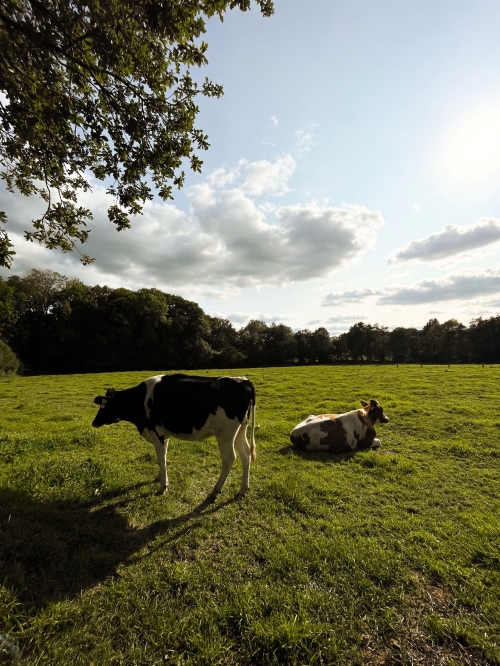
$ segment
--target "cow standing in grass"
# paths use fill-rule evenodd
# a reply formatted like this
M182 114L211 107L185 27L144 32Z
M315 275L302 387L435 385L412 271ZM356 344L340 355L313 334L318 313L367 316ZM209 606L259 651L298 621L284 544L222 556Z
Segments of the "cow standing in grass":
M357 449L376 448L380 446L380 440L375 437L376 433L373 425L379 423L387 423L389 420L378 402L373 399L369 403L361 401L363 408L351 411L340 415L334 414L312 415L308 417L294 428L290 434L290 438L294 446L313 451L328 451L334 453L348 452Z
M187 441L202 441L214 435L217 440L222 461L222 472L210 496L214 498L221 492L235 459L235 448L239 455L243 468L241 485L237 498L243 497L248 490L250 462L255 460L255 390L253 385L246 377L210 377L174 374L153 376L134 387L123 390L107 389L106 394L97 396L93 402L101 406L92 424L95 427L125 421L133 423L142 437L154 445L160 472L160 493L164 493L168 486L166 455L170 436ZM245 433L251 411L252 424L250 444Z

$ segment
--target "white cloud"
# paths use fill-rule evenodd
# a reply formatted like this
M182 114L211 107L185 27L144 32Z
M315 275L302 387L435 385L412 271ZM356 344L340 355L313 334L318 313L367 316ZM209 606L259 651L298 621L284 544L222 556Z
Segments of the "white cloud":
M434 261L461 254L500 241L500 219L482 217L474 224L467 227L462 227L455 225L446 225L443 230L421 240L414 240L392 254L388 260L388 264L414 260L425 261Z
M321 306L339 306L351 303L360 303L374 296L378 296L376 305L407 306L437 303L443 301L470 301L474 299L500 294L500 267L479 271L470 271L459 274L449 275L441 279L429 280L423 280L410 286L392 287L384 287L380 289L363 289L325 294ZM428 311L429 315L437 311ZM442 314L447 311L438 310Z
M266 160L262 160L246 164L246 178L241 187L247 194L257 196L265 193L280 194L289 191L288 184L296 168L296 161L289 155L285 155L278 157L273 163Z
M494 294L500 294L500 270L496 268L478 272L471 272L455 275L450 275L440 280L424 280L408 287L402 287L389 290L379 298L378 305L412 305L434 303L442 301L459 300L465 301Z
M291 179L296 168L296 163L293 157L287 153L277 157L274 161L262 160L251 162L245 159L240 159L235 167L231 168L220 167L214 170L207 178L204 184L216 189L223 189L236 184L244 172L244 181L239 186L248 196L259 196L267 194L280 195L289 191L288 183Z
M212 271L213 279L235 280L242 286L261 284L284 284L324 276L358 259L359 255L373 245L376 227L384 223L381 214L361 207L354 207L350 210L321 207L313 204L306 206L288 206L277 209L275 214L280 224L269 224L265 219L265 215L245 193L238 189L227 190L219 193L216 199L206 185L191 189L192 199L192 215L198 222L202 231L218 241L217 259Z
M278 206L277 205L270 202L264 202L258 204L258 208L266 215L270 213L274 213L278 208Z
M330 324L335 324L346 323L354 321L358 321L366 319L366 315L362 314L353 314L351 315L338 315L330 317L325 320L325 323Z
M330 328L335 325L338 328L339 325L345 324L349 324L353 322L356 322L367 319L367 315L363 314L355 314L338 315L332 316L325 319L315 319L310 321L306 323L307 326L317 324L325 327Z
M262 321L268 324L275 323L283 323L297 319L297 315L293 314L280 314L276 313L272 314L268 313L255 311L253 312L244 312L236 311L228 314L224 314L220 312L209 312L211 316L227 319L237 326L244 326L251 320L255 320Z
M318 319L307 322L307 326L310 326L314 325L316 329L320 327L327 329L330 335L337 336L348 331L353 324L360 321L366 321L366 315L362 314L354 314L348 315L337 315L329 317L325 319Z
M490 308L500 308L500 300L499 298L489 301L485 301L481 304L484 306Z
M205 286L202 284L194 285L184 285L176 286L175 290L177 294L189 300L198 301L201 299L211 300L226 300L240 294L240 289L231 285L225 285L219 288L215 287Z
M413 203L413 210L418 211L421 209L421 205L419 203L415 203L414 205Z
M187 190L191 200L191 208L188 214L172 204L147 202L143 214L132 221L132 229L117 233L107 218L106 211L112 200L101 185L94 183L94 191L82 195L79 203L92 209L95 217L89 225L91 232L89 241L84 247L85 252L97 258L95 264L84 269L79 263L77 255L52 252L21 239L23 230L29 227L29 220L38 215L39 201L15 195L0 193L0 208L5 209L10 217L9 226L18 253L12 271L18 273L34 267L56 270L70 277L80 277L87 283L104 283L110 286L152 286L181 293L186 298L222 298L244 287L260 288L265 285L282 285L326 276L359 260L361 254L373 245L377 228L383 223L382 214L357 206L347 209L322 206L317 204L284 206L277 209L274 214L268 209L262 210L252 198L240 188L217 190L206 181ZM221 182L231 170L226 170L212 177L213 182Z
M273 323L282 323L292 321L297 319L297 315L293 314L276 314L278 313L271 314L263 312L265 313L250 313L248 320L255 319L262 321L268 324Z
M315 136L313 132L309 129L304 129L295 131L296 143L298 152L308 152L312 148L318 144L315 141Z
M248 313L244 312L240 312L232 312L224 317L231 321L241 325L246 324L253 317Z
M232 169L228 169L221 167L215 170L209 175L207 179L208 183L214 187L218 188L222 188L232 184L239 178L240 174L240 167L244 161L240 161L237 167Z
M277 126L279 122L276 116L274 115L273 114L270 118L270 119L273 124L273 125Z
M363 302L368 298L372 296L379 295L381 291L367 288L359 290L357 289L338 293L332 292L325 295L321 304L324 307L342 305L349 303L359 303Z

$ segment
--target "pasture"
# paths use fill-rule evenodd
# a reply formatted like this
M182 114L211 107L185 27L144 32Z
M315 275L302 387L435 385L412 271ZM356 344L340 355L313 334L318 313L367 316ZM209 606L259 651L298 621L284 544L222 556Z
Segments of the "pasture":
M237 459L222 494L213 504L202 503L219 476L220 460L215 439L198 444L171 440L167 460L171 488L165 496L156 495L158 470L153 447L141 439L132 425L124 423L96 430L89 426L97 410L91 400L106 387L127 388L156 372L2 378L0 386L0 662L34 666L323 664L387 666L393 664L454 665L500 664L500 456L499 367L462 366L338 367L323 366L222 371L232 375L246 374L257 390L257 462L252 466L249 493L241 503L232 501L240 485L240 465ZM391 422L376 427L382 449L339 456L293 451L287 438L291 429L308 414L346 411L371 398L378 398Z

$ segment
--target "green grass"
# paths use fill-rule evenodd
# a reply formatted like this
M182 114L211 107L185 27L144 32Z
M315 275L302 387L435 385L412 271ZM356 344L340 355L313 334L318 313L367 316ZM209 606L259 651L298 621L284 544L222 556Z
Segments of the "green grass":
M139 438L133 426L124 423L96 430L89 427L96 410L91 400L107 386L130 387L154 372L0 379L0 663L15 662L13 643L20 651L19 663L34 666L205 664L337 664L341 665L440 664L500 664L500 413L497 408L500 382L500 367L445 366L353 367L275 368L225 372L250 376L257 388L257 461L251 472L250 492L242 502L233 502L241 476L237 461L221 496L214 504L202 503L218 478L220 463L216 443L171 442L167 461L171 486L167 496L157 496L157 468L153 447ZM296 452L289 447L288 432L308 414L346 411L373 397L379 399L391 421L377 430L382 449L342 456Z

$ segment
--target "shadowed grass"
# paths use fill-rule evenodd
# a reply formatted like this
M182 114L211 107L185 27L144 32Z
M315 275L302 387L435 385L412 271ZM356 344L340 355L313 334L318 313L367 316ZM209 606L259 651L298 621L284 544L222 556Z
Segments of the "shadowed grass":
M91 401L105 386L130 387L155 372L1 379L0 388L0 634L21 650L21 662L32 665L147 664L500 664L500 417L494 410L500 377L498 367L355 367L274 368L220 373L249 376L257 388L257 463L252 467L250 492L241 503L232 501L239 486L240 467L237 462L221 497L214 504L203 502L221 471L216 441L194 443L171 441L167 460L171 485L168 495L157 497L157 467L153 450L128 423L95 430L89 427L96 410ZM344 412L373 397L379 399L391 421L377 429L382 449L339 456L293 450L287 436L293 426L311 413ZM0 663L13 662L13 653L0 645Z

